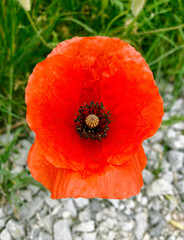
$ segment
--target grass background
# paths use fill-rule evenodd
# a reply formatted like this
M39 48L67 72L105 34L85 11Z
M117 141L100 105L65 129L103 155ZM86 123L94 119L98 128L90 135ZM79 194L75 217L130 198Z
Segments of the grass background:
M184 93L182 93L184 74L184 1L180 0L150 0L146 2L142 10L135 14L139 9L140 4L145 1L139 0L81 0L34 0L31 4L31 9L28 13L16 0L2 0L0 3L0 113L0 134L7 133L7 143L0 146L0 151L1 155L0 162L0 187L0 196L9 197L11 200L10 193L13 186L16 190L17 182L21 188L21 182L24 187L28 175L13 176L8 173L12 165L10 154L13 149L18 138L23 137L25 138L28 133L28 128L25 123L25 116L26 108L24 99L25 89L29 76L36 64L45 59L48 53L60 42L75 36L92 36L97 35L113 37L117 37L133 45L145 58L154 74L155 79L162 95L164 95L168 83L174 86L172 93L172 103ZM10 133L16 129L13 140L10 141ZM23 125L23 129L18 127Z

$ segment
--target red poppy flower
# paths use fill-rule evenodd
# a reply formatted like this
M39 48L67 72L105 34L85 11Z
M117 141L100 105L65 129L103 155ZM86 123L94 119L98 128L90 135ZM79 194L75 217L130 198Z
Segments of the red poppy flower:
M96 37L77 37L60 43L43 62L37 64L29 79L26 90L27 120L30 127L36 134L36 139L30 151L28 158L28 166L33 177L51 191L51 198L83 197L88 198L94 197L123 199L138 194L143 184L142 171L146 164L146 157L142 145L143 140L154 135L160 125L163 114L163 101L155 84L152 73L142 56L130 45L118 39L98 36Z

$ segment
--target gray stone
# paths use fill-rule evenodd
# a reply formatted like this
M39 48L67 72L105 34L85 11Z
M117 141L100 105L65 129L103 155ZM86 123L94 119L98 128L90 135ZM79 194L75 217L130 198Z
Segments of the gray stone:
M81 236L83 236L83 240L96 240L96 232L92 232L90 233L85 233Z
M159 178L160 177L166 181L170 183L174 182L173 181L173 172L169 171L167 172L163 173L165 174L161 173L159 174Z
M89 199L81 198L82 197L73 200L75 201L75 202L78 208L78 209L82 209L88 205L89 203Z
M5 223L7 220L6 213L5 215L4 211L2 207L0 207L0 231L3 227L4 229Z
M89 210L87 209L85 210L84 210L80 212L79 213L79 220L82 222L87 221L91 219L91 214Z
M184 152L174 150L170 150L168 153L168 159L171 164L172 170L176 171L180 170L183 166L184 160Z
M3 240L11 240L12 239L10 233L6 230L8 229L4 229L0 234L0 239Z
M7 220L7 218L5 216L4 218L0 218L0 230L3 229Z
M33 195L37 194L38 192L39 190L40 192L40 188L34 185L28 185L28 189L30 189Z
M172 127L173 129L183 131L184 129L184 122L179 122L172 125Z
M150 235L147 233L146 233L143 238L143 240L150 240Z
M135 232L135 236L136 236L138 240L142 240L144 234L147 228L147 220L148 216L147 212L139 212L141 213L137 213L135 216L136 223Z
M11 171L11 173L16 174L18 174L24 171L24 168L21 166L15 166Z
M114 230L117 225L117 220L114 218L110 218L109 216L106 220L108 227L108 228L112 230L113 228Z
M96 198L92 198L91 201L91 208L92 212L97 212L101 211L101 202Z
M164 131L158 130L156 134L150 138L149 139L149 140L151 144L160 142L163 138L164 135L163 132Z
M52 240L52 236L49 234L44 232L40 232L39 237L38 235L38 240Z
M65 219L68 219L72 217L70 216L72 216L70 211L68 210L63 210L61 213L61 217Z
M109 231L107 238L107 240L116 240L116 233L113 231Z
M52 209L56 207L58 204L59 206L59 201L54 199L51 199L49 195L46 195L44 199L45 203Z
M31 231L29 232L29 236L31 240L38 239L39 234L40 232L40 228L37 224L33 224L31 227Z
M184 99L180 99L182 98L178 99L177 99L173 105L171 109L172 116L177 115L184 115Z
M32 144L29 140L25 139L21 140L19 142L23 148L29 151L32 145Z
M6 134L1 134L0 137L0 144L7 144L7 134L5 133ZM10 134L9 138L9 142L11 142L13 140L14 134Z
M169 129L168 130L165 136L165 140L167 144L167 145L176 150L183 150L184 148L184 135L180 135L182 134L179 132L177 132L171 128Z
M176 183L176 185L178 189L180 194L183 194L184 192L184 179L181 180Z
M121 222L120 225L122 230L128 232L132 231L133 227L134 227L135 223L133 220L130 220L126 222Z
M95 224L93 220L89 220L91 221L88 221L80 223L79 224L74 226L73 229L74 232L90 232L94 231L95 227Z
M150 220L151 225L157 225L162 219L162 217L160 213L158 212L151 211L149 212Z
M74 238L74 240L83 240L82 237L76 236L78 237Z
M72 217L76 217L77 215L77 211L75 206L74 203L73 199L69 198L67 199L62 199L61 204L62 202L62 208L63 210L67 210L70 211L70 212L72 216Z
M38 196L31 202L27 203L22 206L21 205L20 214L23 218L28 219L32 218L37 212L37 211L41 210L41 209L43 205L44 200L39 196Z
M163 157L162 161L161 159L161 168L162 172L166 173L171 170L171 168L170 170L171 166L169 162L167 161L166 157Z
M32 194L31 190L20 190L20 196L24 199L29 202L31 202L33 198L32 199Z
M148 196L153 196L162 195L166 195L168 194L173 195L173 192L172 185L168 182L161 178L162 179L158 179L151 183L147 188L147 192Z
M25 166L27 164L27 160L29 149L28 150L26 149L20 149L18 154L15 154L14 157L15 161L14 159L15 164L21 166Z
M151 237L157 237L161 235L162 231L164 228L166 224L163 220L161 221L160 221L158 225L152 228L151 227L150 233Z
M19 223L11 219L8 221L6 228L7 226L7 229L10 233L12 237L16 239L20 239L24 237L25 235L24 229L22 225Z
M54 240L72 240L72 237L70 229L70 224L68 220L61 220L57 221L54 225Z
M149 170L145 169L142 171L142 173L143 179L145 184L149 184L153 181L154 177L154 176Z
M106 234L105 233L107 234L109 231L108 225L106 221L104 221L100 222L97 226L98 227L97 231L102 234Z
M39 213L35 216L37 217L39 226L41 227L49 233L51 234L52 233L53 217L52 215L48 215L43 217L40 217Z
M109 202L116 208L120 207L119 206L120 200L118 199L108 199Z

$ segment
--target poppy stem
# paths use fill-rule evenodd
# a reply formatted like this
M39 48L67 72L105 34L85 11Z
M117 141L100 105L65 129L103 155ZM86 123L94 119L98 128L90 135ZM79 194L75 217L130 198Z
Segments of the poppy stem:
M40 40L47 48L52 49L52 48L43 38L37 29L28 11L25 10L25 12L30 22L33 29L37 35Z

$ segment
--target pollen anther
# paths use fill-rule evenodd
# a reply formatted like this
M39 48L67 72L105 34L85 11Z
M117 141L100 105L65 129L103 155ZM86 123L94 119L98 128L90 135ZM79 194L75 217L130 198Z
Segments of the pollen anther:
M98 116L95 115L95 114L91 114L87 116L85 120L86 125L91 129L93 129L97 127L99 123L99 119Z

